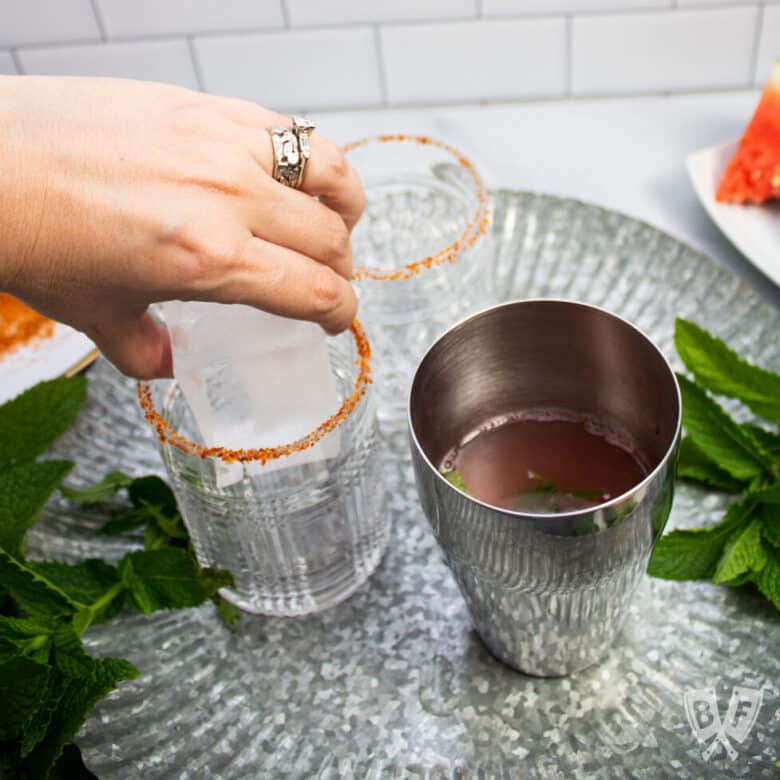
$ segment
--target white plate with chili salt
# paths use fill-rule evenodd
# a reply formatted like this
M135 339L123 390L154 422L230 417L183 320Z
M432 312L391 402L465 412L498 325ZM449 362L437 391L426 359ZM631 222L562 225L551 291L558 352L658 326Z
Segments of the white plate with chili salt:
M717 226L747 259L780 286L780 200L759 205L753 204L744 205L720 203L715 200L716 190L725 170L737 147L736 141L703 149L687 157L687 168L695 190L702 204Z
M0 293L0 403L7 401L41 381L76 373L94 361L98 354L95 344L83 334L67 326L41 317L7 295Z

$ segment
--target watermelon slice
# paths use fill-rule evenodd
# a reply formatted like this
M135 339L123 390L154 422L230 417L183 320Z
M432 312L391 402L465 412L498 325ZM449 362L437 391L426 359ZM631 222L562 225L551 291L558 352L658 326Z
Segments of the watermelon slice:
M739 145L724 174L716 194L716 201L732 203L764 202L772 198L780 198L780 58L775 64L756 111L740 141Z

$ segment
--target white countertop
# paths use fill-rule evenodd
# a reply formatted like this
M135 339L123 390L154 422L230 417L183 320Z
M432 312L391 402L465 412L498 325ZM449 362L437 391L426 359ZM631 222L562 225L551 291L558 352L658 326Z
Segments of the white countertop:
M571 196L609 207L650 222L705 253L744 278L767 299L780 308L780 289L746 260L711 221L697 199L685 169L685 156L703 147L738 138L756 106L759 92L749 92L532 103L508 106L438 108L328 113L314 117L320 132L342 143L379 132L423 133L448 141L474 160L491 188L525 189Z

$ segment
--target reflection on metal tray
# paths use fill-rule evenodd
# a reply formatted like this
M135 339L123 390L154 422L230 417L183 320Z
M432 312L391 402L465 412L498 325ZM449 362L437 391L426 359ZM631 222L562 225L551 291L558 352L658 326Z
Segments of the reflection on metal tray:
M405 430L391 435L393 536L388 554L375 575L347 602L318 616L292 620L245 616L238 634L223 628L212 606L150 617L126 615L87 632L92 652L129 657L143 673L97 706L78 739L88 766L104 778L206 777L625 778L773 777L780 754L780 619L759 596L705 584L645 580L634 604L622 639L606 663L562 680L526 678L493 660L469 625L466 610L419 508L406 453ZM723 337L747 356L775 370L780 369L780 317L736 278L672 238L643 223L597 207L567 199L516 192L498 192L495 199L495 279L500 299L551 296L597 303L634 321L671 356L674 316L687 316ZM78 462L72 481L89 481L118 466L135 473L162 470L149 433L135 408L133 386L102 360L92 370L89 401L76 426L55 448ZM30 538L33 555L71 559L95 555L118 558L126 543L93 534L101 519L85 509L53 501ZM737 755L732 761L713 735L698 743L685 709L717 706L724 719L735 686L761 693L760 710L744 741L729 740ZM682 485L669 527L713 523L724 505L724 498Z

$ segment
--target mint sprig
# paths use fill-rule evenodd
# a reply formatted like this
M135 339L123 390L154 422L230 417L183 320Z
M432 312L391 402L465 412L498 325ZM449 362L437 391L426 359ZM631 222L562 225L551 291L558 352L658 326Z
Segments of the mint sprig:
M42 383L0 407L0 770L10 770L10 777L45 778L65 750L70 766L79 763L70 745L93 706L121 682L138 676L135 666L123 659L91 657L79 638L92 624L112 619L125 607L150 615L154 611L196 606L212 598L226 622L236 623L237 611L217 596L218 589L233 584L229 572L199 567L173 494L167 484L157 476L134 478L115 470L96 484L82 489L60 484L74 465L69 461L38 459L72 423L86 397L86 380L82 377ZM143 532L144 549L129 552L114 565L96 558L72 564L58 561L33 562L25 558L26 531L35 523L41 509L57 488L68 500L104 507L110 518L103 528L104 533ZM126 491L129 504L108 503L121 489Z
M677 318L675 332L675 346L686 367L692 373L698 385L716 394L739 399L758 416L780 425L780 375L756 366L741 358L721 340L692 322Z
M735 587L753 585L780 610L780 430L780 375L754 365L739 356L723 342L694 323L678 318L675 329L675 345L683 363L695 380L679 376L683 402L683 423L688 436L681 442L678 477L739 496L729 506L720 522L711 527L674 531L661 538L655 548L648 568L650 575L670 579L711 579L713 583ZM724 396L740 400L748 409L770 421L767 426L734 421L712 395Z

